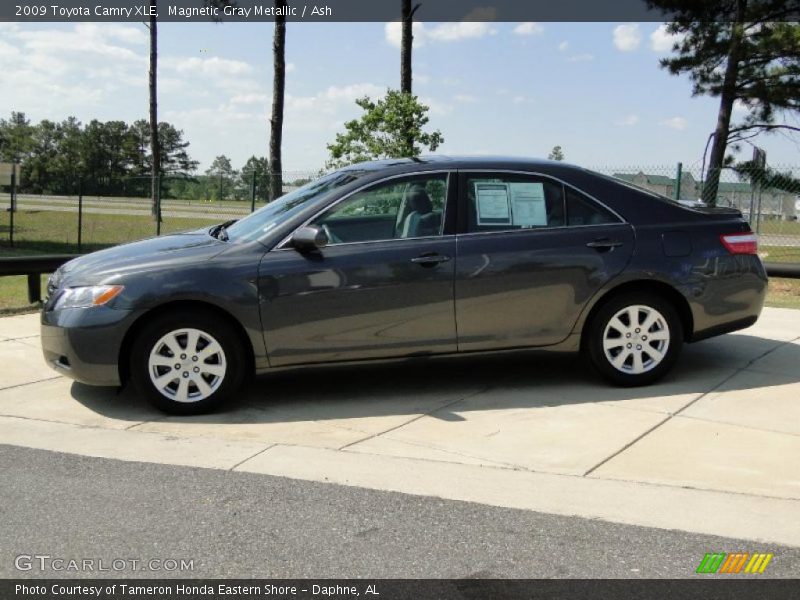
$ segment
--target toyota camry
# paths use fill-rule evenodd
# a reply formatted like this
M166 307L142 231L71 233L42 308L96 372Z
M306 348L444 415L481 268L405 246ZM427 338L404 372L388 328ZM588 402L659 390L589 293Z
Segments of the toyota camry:
M251 374L310 365L539 349L582 352L596 372L615 385L634 386L655 382L676 364L682 345L753 325L762 310L767 280L750 227L738 210L687 205L585 169L557 162L520 159L431 157L362 163L332 172L274 201L241 220L106 249L70 261L51 276L41 318L43 352L48 363L59 372L86 384L114 386L132 384L161 410L185 415L208 411L234 396Z

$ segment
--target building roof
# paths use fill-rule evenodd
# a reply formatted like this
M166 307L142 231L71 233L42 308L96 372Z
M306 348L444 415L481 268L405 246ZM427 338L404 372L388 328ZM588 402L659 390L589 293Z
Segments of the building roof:
M614 173L613 177L629 182L633 182L640 177L644 177L646 182L650 184L667 186L675 184L675 179L664 175L648 174L641 172L635 174L627 173Z

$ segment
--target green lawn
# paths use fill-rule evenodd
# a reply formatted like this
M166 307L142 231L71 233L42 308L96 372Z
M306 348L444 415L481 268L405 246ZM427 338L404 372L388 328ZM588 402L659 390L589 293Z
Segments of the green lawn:
M762 261L767 262L792 263L800 263L800 247L761 246L760 245L758 251Z
M46 211L18 211L15 215L15 248L8 247L8 213L0 213L0 256L26 255L48 253L77 253L77 213ZM82 235L82 252L88 252L121 243L154 236L156 232L156 225L149 216L105 215L87 213L84 217ZM27 283L25 277L0 277L0 312L35 308L27 304ZM800 280L784 279L771 279L767 305L774 306L800 308ZM759 250L763 260L769 262L800 262L800 248L762 246ZM209 226L216 221L205 218L167 218L162 223L162 233L195 229ZM800 222L789 222L767 221L762 224L762 233L782 233L800 236Z
M770 278L766 305L774 307L800 309L800 279Z
M11 277L0 277L0 315L11 314L19 312L27 312L39 309L39 304L32 305L28 303L27 294L27 276L13 276ZM45 291L48 275L41 275L42 291Z
M29 211L19 210L14 217L14 248L28 252L71 253L78 253L78 213L50 211ZM150 216L112 215L91 213L87 213L83 215L82 230L82 252L87 252L118 244L145 238L156 235L156 224ZM161 234L194 229L210 226L221 219L195 218L180 218L164 217L161 226ZM8 246L8 213L0 227L0 244Z
M773 234L792 235L800 237L800 222L796 221L766 220L761 222L759 233L764 234Z

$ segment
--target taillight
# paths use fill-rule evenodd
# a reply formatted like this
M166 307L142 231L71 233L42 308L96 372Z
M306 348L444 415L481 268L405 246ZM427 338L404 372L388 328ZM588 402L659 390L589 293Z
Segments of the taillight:
M719 236L721 241L730 254L737 254L752 255L757 254L758 243L758 239L755 233L750 232L748 233L724 234Z

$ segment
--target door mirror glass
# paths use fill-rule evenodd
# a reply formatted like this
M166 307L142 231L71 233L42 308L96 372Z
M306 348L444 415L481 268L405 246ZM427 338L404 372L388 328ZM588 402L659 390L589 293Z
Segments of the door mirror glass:
M327 245L328 241L328 236L323 229L317 226L312 225L298 228L292 236L291 240L292 246L300 252L309 252L321 249Z

